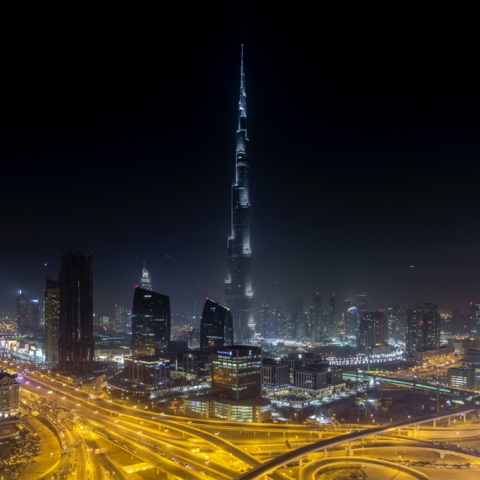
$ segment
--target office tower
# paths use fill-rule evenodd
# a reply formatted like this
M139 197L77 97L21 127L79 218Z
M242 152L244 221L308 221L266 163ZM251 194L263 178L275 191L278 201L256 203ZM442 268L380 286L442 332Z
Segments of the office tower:
M322 334L323 312L321 299L319 293L316 293L309 310L309 334L312 342L319 342L322 338Z
M249 162L247 152L248 139L247 134L247 120L245 78L243 66L243 46L242 44L240 78L240 96L238 114L238 126L236 134L236 182L232 188L231 234L228 238L228 275L225 284L225 302L232 314L234 323L234 336L236 343L245 344L253 341L255 332L253 313L253 296L251 272L251 266L252 254L250 246L250 214L249 191Z
M212 358L212 394L216 396L238 401L243 399L261 397L261 368L262 364L261 353L261 348L249 346L239 346L235 346L214 348Z
M331 339L338 337L338 326L339 322L338 318L337 299L334 293L330 298L329 303L328 325L327 336Z
M357 353L363 353L367 354L378 353L387 353L388 331L387 319L382 311L374 311L372 312L366 311L360 320L359 328L357 334Z
M480 303L471 302L470 305L470 334L475 337L480 336Z
M31 300L31 312L30 323L32 327L37 328L40 326L40 306L39 301L38 299L35 299Z
M186 415L207 418L212 417L230 421L265 422L270 421L272 416L270 400L261 397L262 385L262 361L261 348L257 347L241 345L214 347L212 351L212 394L189 396L184 402Z
M423 352L427 350L431 350L438 349L440 345L440 320L438 310L436 305L432 303L424 303L421 305L408 305L406 312L406 350L408 355L415 356L415 352Z
M404 327L401 308L400 306L396 306L388 305L386 312L388 323L388 333L389 341L400 341L405 339Z
M208 350L214 347L229 346L233 345L233 326L231 313L227 308L210 299L206 299L202 313L200 328L200 349L204 351Z
M140 280L140 284L141 288L150 291L152 291L152 287L150 275L149 271L146 268L146 263L144 262L142 271L142 275Z
M45 300L45 325L46 347L46 354L45 358L47 363L56 363L58 360L58 350L60 315L60 285L59 281L53 280L47 278L44 294Z
M167 354L170 338L171 321L170 304L170 297L135 286L132 311L132 354L133 358L144 356L157 356Z
M28 312L27 299L25 294L20 290L17 299L17 329L18 333L23 333L25 329L30 323Z
M59 334L58 367L63 371L78 375L93 371L94 350L93 327L93 287L92 256L83 256L79 253L63 252L61 258L61 269L59 278L60 284L60 311Z

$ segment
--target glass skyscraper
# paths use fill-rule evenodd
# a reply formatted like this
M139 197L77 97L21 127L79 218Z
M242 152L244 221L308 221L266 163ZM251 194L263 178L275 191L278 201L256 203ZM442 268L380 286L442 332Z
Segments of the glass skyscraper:
M203 308L200 326L200 346L201 350L206 350L212 347L230 346L233 345L233 326L231 313L227 308L210 299L207 299Z
M249 162L247 152L248 141L247 132L247 121L245 79L243 64L243 47L242 45L241 58L240 85L240 95L238 115L238 126L236 134L236 182L232 189L232 223L231 234L228 239L228 274L225 284L225 297L226 305L232 313L234 325L234 335L236 344L243 344L251 342L254 338L255 330L253 311L253 296L251 272L251 264L252 254L250 246L250 214L249 191Z
M170 300L168 296L138 287L135 287L132 311L132 355L134 358L144 356L157 356L167 354L170 338L171 321L170 306Z

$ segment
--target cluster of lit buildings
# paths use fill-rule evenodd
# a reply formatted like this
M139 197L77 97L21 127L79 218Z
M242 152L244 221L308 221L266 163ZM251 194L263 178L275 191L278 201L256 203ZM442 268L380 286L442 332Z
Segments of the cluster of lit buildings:
M26 351L26 357L42 358L64 378L75 378L76 382L95 372L97 366L95 351L94 327L105 325L119 332L131 330L131 340L128 351L120 350L115 354L123 360L124 386L133 391L155 391L171 384L173 364L177 376L195 385L209 383L211 387L207 395L191 395L185 401L185 414L198 417L257 422L269 421L272 417L270 399L262 397L262 390L274 392L283 388L292 388L318 395L343 386L342 370L315 354L293 354L278 358L262 358L262 349L254 345L257 337L321 342L355 338L357 351L366 355L389 353L391 341L406 341L405 358L415 364L436 355L443 349L440 343L440 317L437 306L433 302L407 306L405 316L399 306L390 306L384 311L367 310L367 292L361 287L356 303L348 300L341 306L335 294L328 297L328 305L324 309L319 292L315 295L308 309L304 308L303 300L297 299L283 308L261 305L254 318L251 267L249 177L246 92L242 50L235 163L236 181L232 188L232 221L228 244L228 272L225 284L225 306L211 299L205 301L199 325L193 325L186 343L172 341L170 298L153 290L150 275L144 263L139 286L134 288L132 310L117 304L113 324L108 317L93 318L92 256L63 251L59 279L46 279L44 303L45 351L36 344L13 338L6 348L20 353ZM38 300L33 300L29 308L25 294L21 292L17 300L17 332L23 334L41 327ZM478 389L480 379L476 369L466 367L448 373L452 384ZM3 372L0 376L2 392L9 390L13 396L0 405L2 415L13 415L12 406L18 391L14 378ZM480 335L480 304L473 304L467 322L471 333ZM469 348L469 356L480 358L480 347Z

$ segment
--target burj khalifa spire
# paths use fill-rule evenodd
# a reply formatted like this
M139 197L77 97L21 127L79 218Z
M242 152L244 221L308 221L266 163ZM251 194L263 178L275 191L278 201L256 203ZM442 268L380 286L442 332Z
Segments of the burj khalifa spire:
M250 246L250 213L249 190L249 163L247 149L248 145L245 76L243 62L243 44L241 50L240 85L240 95L238 113L238 127L236 133L236 181L232 188L231 234L228 238L228 276L225 282L225 301L232 314L234 325L234 343L239 344L248 344L254 340L255 328L253 314L253 296L251 270L252 253Z

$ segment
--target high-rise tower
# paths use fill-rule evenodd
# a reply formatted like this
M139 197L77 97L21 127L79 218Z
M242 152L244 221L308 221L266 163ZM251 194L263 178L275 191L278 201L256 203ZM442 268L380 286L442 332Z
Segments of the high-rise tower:
M17 329L18 333L22 333L29 323L28 308L27 298L24 293L20 290L19 294L17 297Z
M53 280L46 278L45 297L45 325L46 347L46 361L56 363L58 360L58 346L60 322L60 285L59 281Z
M233 343L233 331L231 312L225 307L210 299L206 299L202 314L200 326L200 349L205 351L214 347L231 346Z
M132 311L132 355L134 358L144 356L158 356L167 354L169 349L171 322L170 307L170 300L168 296L141 288L135 287Z
M246 124L247 120L245 78L243 63L243 44L241 50L240 93L238 116L238 126L236 134L236 181L232 188L232 197L231 234L228 239L228 275L225 285L225 301L233 316L235 344L242 344L249 343L254 339L255 329L253 314L253 297L251 271L251 264L252 254L250 246L250 214L249 191L249 164L247 152L248 141Z
M92 371L94 366L93 311L93 288L92 257L82 255L78 253L62 253L61 260L60 285L60 311L58 353L58 366L62 371L80 375Z

